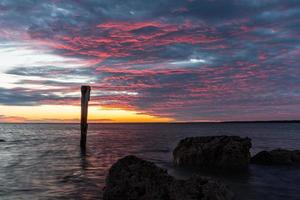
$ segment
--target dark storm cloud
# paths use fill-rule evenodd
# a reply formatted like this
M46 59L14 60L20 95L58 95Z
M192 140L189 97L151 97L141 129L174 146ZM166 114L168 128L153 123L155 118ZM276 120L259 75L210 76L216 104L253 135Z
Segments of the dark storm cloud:
M300 4L298 0L281 1L277 0L164 0L152 1L142 0L114 0L100 1L96 0L76 1L67 0L37 1L29 0L25 1L1 0L0 5L0 24L4 31L0 31L0 41L11 38L33 40L50 49L53 53L68 57L80 58L90 63L90 68L67 69L62 66L18 67L7 71L8 74L29 77L58 77L62 78L82 76L92 77L94 90L108 93L113 92L120 95L96 95L94 100L101 105L129 108L157 115L174 117L178 120L194 120L205 119L214 120L259 119L299 117L295 112L299 106L300 84L299 80L300 32L299 28ZM77 84L71 80L63 82L51 80L45 81L24 80L18 83L29 83L38 85L63 86L66 92L77 91ZM48 103L57 100L56 96L43 96L34 93L32 97L20 96L21 101L30 103L47 101ZM5 93L1 102L19 105L19 102L9 101L13 96L13 89L1 90L0 94ZM123 96L135 92L136 95ZM26 33L29 38L19 33Z

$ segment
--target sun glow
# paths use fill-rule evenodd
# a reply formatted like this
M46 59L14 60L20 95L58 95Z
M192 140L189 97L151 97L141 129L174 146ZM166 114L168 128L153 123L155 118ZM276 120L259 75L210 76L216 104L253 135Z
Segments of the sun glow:
M69 122L74 123L79 122L80 116L80 107L78 106L47 105L42 105L40 106L0 106L0 118L0 122ZM95 123L100 122L110 123L127 122L170 122L174 120L171 118L164 118L150 115L146 114L140 114L139 112L135 111L119 109L113 109L101 107L91 106L89 109L89 122ZM1 116L6 116L4 117L1 118Z

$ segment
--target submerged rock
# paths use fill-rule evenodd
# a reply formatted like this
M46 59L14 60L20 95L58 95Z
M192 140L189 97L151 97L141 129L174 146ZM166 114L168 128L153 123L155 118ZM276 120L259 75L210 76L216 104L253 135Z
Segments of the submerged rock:
M250 161L251 156L249 150L251 147L251 138L243 138L236 136L205 136L203 137L192 137L181 140L173 152L174 161L176 165L181 166L194 166L203 168L234 169L242 169L247 167Z
M261 151L251 158L251 162L256 164L269 165L287 165L300 164L300 150L292 150L278 149L274 149L276 150L266 151Z
M219 200L226 200L233 199L233 193L222 183L213 179L196 176L188 180L177 180L168 174L167 171L157 167L154 163L143 160L133 156L128 156L121 159L112 166L106 179L106 186L104 189L103 199L106 200L200 200L204 199Z

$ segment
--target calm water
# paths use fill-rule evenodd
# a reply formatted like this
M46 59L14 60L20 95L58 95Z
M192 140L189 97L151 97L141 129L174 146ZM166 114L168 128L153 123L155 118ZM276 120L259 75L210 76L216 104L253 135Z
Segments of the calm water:
M265 123L261 124L108 124L90 125L88 136L88 148L85 156L80 152L79 143L79 126L74 124L0 124L0 138L7 141L0 143L0 200L14 199L101 199L105 177L110 166L118 159L130 153L154 162L160 166L168 169L171 174L181 178L191 176L192 172L172 168L172 150L180 139L190 136L219 135L223 134L245 136L252 138L252 153L262 150L275 148L300 149L300 123ZM300 170L292 167L267 167L251 165L248 173L237 176L221 174L216 177L223 180L235 191L239 199L252 200L256 199L273 200L279 199L286 200L300 200Z

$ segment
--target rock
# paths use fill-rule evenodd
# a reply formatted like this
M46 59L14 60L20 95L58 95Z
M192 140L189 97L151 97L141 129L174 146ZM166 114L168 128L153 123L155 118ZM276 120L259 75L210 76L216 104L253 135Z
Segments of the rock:
M3 139L0 139L0 142L7 142Z
M103 200L200 200L204 199L219 200L226 200L233 199L233 193L223 184L210 178L206 178L198 176L194 176L193 178L186 180L177 180L168 174L167 171L157 167L154 163L143 160L133 156L127 156L118 161L112 166L106 179L106 186L104 189Z
M251 158L251 162L256 164L269 165L293 165L300 164L300 150L292 150L278 149L274 149L276 150L266 151L261 151Z
M237 136L205 136L203 137L192 137L181 140L173 152L174 161L176 165L181 166L188 166L205 168L214 169L212 168L223 169L243 169L247 168L251 157L249 149L251 148L251 138L241 138Z
M202 177L197 175L187 180L177 180L171 185L170 190L170 196L169 200L227 200L231 199L230 200L234 199L234 195L233 192L228 189L228 187L219 181L213 179L208 177Z

